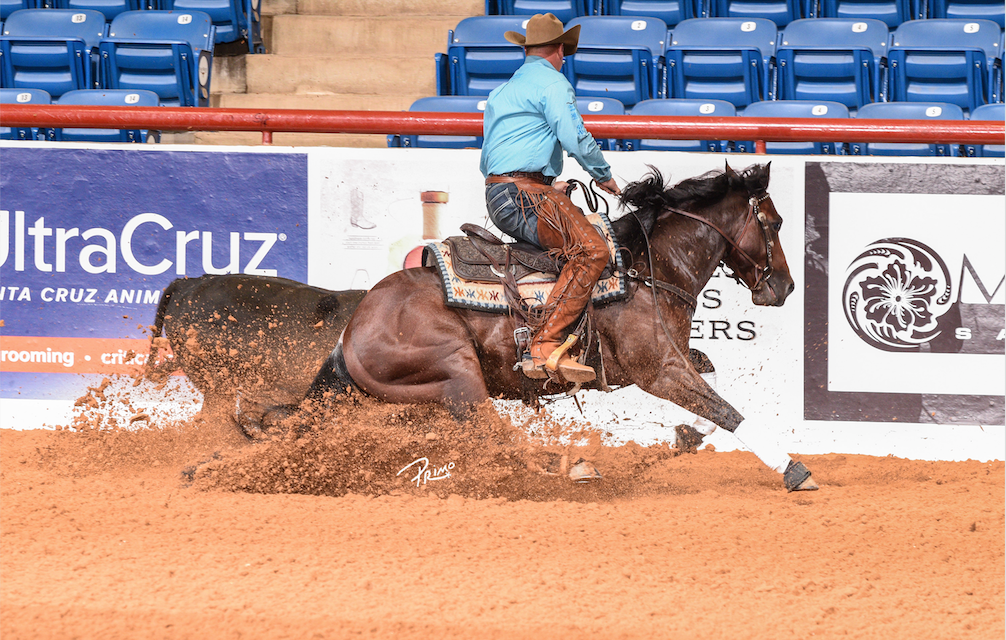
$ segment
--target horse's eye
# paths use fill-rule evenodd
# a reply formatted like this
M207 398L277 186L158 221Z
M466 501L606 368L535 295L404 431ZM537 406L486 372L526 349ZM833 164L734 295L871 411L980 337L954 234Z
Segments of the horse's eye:
M782 225L782 221L777 221L772 224L773 229L778 233L781 229Z

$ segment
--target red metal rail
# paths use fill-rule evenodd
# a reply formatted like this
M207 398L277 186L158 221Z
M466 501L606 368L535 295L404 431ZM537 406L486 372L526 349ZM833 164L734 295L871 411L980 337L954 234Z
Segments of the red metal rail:
M264 144L271 144L272 132L291 132L430 135L481 135L483 114L368 111L272 110L159 107L122 107L12 104L0 108L0 125L11 127L137 128L176 131L221 130L262 132ZM764 152L764 141L916 142L923 143L1002 144L1006 135L1005 123L994 121L923 121L832 119L761 119L737 117L646 117L585 115L584 119L589 131L597 138L645 139L712 139L755 140L758 152Z

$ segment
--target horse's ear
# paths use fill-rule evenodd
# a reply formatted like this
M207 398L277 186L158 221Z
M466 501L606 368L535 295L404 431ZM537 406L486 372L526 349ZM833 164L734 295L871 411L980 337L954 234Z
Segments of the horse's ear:
M736 172L730 167L728 161L725 161L725 169L724 171L725 175L730 176L735 176Z
M765 178L766 186L769 180L770 174L771 161L769 161L769 162L765 164L764 169Z

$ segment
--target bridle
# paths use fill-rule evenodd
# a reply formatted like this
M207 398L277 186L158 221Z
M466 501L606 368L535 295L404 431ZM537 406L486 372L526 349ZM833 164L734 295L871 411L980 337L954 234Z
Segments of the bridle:
M739 238L743 238L752 219L756 220L760 228L765 246L766 260L764 266L760 266L738 243L714 223L690 212L672 208L666 208L666 210L702 223L716 231L731 247L731 252L724 257L724 264L729 254L736 254L754 268L756 276L753 284L735 272L728 275L750 290L757 290L764 286L773 272L772 264L774 243L768 228L768 217L761 209L761 203L769 199L770 195L765 191L761 196L750 196L748 200L748 211ZM647 252L650 250L647 238Z

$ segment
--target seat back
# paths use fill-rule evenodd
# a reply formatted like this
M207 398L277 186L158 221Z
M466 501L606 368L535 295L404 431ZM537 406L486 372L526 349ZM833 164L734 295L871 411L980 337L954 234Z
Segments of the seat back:
M802 8L803 2L799 0L711 0L711 16L716 17L751 18L760 18L773 21L780 28L784 27L791 22L804 17Z
M441 148L481 148L483 140L482 136L419 135L392 134L388 136L388 147ZM461 113L484 112L485 108L486 98L479 96L438 96L421 98L415 101L409 108L409 112L438 112Z
M751 103L766 99L773 99L771 78L773 70L773 57L777 40L776 24L768 19L716 18L685 20L673 30L665 57L668 71L668 96L675 98L717 99L730 101L739 110Z
M656 99L640 102L631 109L631 116L671 116L732 117L736 115L736 110L730 102L719 100L678 99ZM624 140L625 150L699 151L708 152L727 151L727 142L716 140L676 140L642 139L640 140Z
M882 71L887 52L889 37L887 26L879 20L869 19L818 18L793 21L783 32L776 53L779 99L794 100L823 100L839 102L854 110L866 104L882 100Z
M1006 5L1000 0L928 0L931 18L942 18L971 20L982 19L996 22L1000 28L1006 27L1004 23L1004 14L1006 14Z
M215 29L215 43L236 41L248 36L249 27L248 20L244 7L245 3L241 0L157 0L157 8L163 10L172 10L178 12L184 12L201 11L209 15Z
M3 88L0 91L0 104L51 104L51 96L46 92L39 89L25 89ZM27 140L46 139L48 130L29 127L0 127L0 139L9 140ZM41 130L41 136L38 135Z
M625 115L626 111L624 106L620 101L610 98L589 98L579 97L577 100L577 110L583 115ZM600 148L605 151L620 149L622 145L620 140L616 139L595 139Z
M100 90L81 90L68 92L59 98L58 105L137 106L146 107L159 106L158 94L145 90ZM56 128L54 134L54 139L58 141L109 142L136 142L143 143L147 141L148 130L91 129L85 128Z
M529 16L544 13L553 13L561 22L566 23L575 18L592 14L595 0L496 0L497 15Z
M1002 122L1006 119L1006 105L1001 103L983 105L977 108L971 113L971 120L997 121ZM1002 143L995 145L965 145L965 155L983 157L1004 157L1004 149L1006 149Z
M601 0L601 14L613 16L637 16L658 18L664 22L667 26L672 27L684 20L697 17L695 0Z
M874 19L885 23L889 29L896 29L900 24L913 19L912 0L820 0L820 17L855 19Z
M92 54L106 31L105 17L99 12L84 10L28 9L13 12L4 23L3 34L0 38L0 74L3 86L10 88L40 88L55 98L69 90L93 88Z
M926 120L964 120L964 113L958 105L948 103L926 102L897 103L887 102L867 105L860 109L857 115L857 119ZM849 142L850 153L854 155L905 156L960 156L958 145L915 143L867 143Z
M773 118L849 118L849 109L843 104L831 101L791 100L780 100L778 101L763 101L749 105L744 112L744 117ZM844 152L844 143L837 142L766 141L766 152L772 154L799 154L820 155L825 154L836 155ZM754 142L739 141L734 143L734 150L738 152L755 152Z
M618 100L628 107L640 101L664 96L663 71L663 54L667 39L667 26L662 20L651 18L604 16L577 18L566 27L581 26L577 52L566 59L563 70L579 97L608 97Z
M109 89L150 90L157 94L163 106L208 106L215 30L209 16L203 12L143 11L130 11L118 15L110 25L108 37L100 44L103 87Z
M35 0L0 0L0 21L5 21L14 11L26 9L36 8Z
M506 82L524 62L524 48L504 40L505 31L524 33L529 18L525 16L478 16L464 19L449 33L446 60L449 75L448 90L451 95L472 96L486 96L498 86Z
M1001 31L996 23L986 20L963 20L933 19L912 21L901 25L894 33L889 53L889 99L893 101L946 102L956 104L966 111L997 99L1001 70L995 63L1001 38Z
M136 10L140 10L145 2L141 3L141 0L48 0L54 3L57 8L79 10L92 10L97 11L103 14L106 22L111 22L116 16L125 11Z

